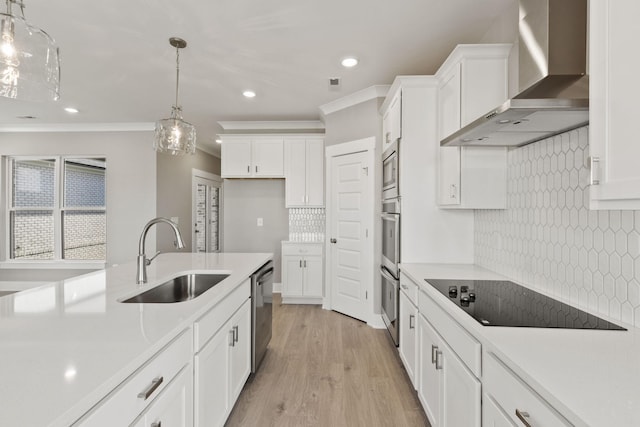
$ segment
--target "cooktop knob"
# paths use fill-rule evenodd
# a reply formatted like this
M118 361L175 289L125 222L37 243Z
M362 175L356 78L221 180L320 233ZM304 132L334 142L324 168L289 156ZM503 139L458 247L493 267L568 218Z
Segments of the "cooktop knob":
M450 298L457 298L458 292L458 290L456 286L450 286L449 289L448 293Z

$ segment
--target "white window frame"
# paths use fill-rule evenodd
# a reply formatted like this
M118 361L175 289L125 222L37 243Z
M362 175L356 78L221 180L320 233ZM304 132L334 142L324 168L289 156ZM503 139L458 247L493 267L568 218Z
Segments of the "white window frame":
M0 261L0 268L15 269L31 268L64 269L103 269L106 265L106 260L67 260L63 258L63 238L62 234L63 212L68 211L102 211L107 212L106 201L105 206L99 207L92 206L80 207L65 207L63 198L64 192L64 169L66 160L83 159L107 159L106 155L56 155L26 156L19 155L15 156L4 156L5 174L5 204L4 208L5 222L4 226L5 234L4 260ZM42 211L52 211L54 226L54 259L48 260L29 259L31 260L11 259L11 213L19 210ZM54 181L54 204L51 208L47 207L31 207L24 209L12 207L13 194L12 161L28 161L30 160L55 160Z

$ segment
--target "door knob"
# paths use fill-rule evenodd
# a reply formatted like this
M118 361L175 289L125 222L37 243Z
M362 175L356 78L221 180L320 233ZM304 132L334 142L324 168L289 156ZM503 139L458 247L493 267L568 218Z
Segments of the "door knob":
M336 238L332 238L331 237L330 242L333 244L337 243L337 239Z

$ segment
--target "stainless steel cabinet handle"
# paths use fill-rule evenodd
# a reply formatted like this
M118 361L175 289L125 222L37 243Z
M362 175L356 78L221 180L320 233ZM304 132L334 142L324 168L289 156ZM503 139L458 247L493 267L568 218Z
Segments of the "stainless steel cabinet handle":
M234 325L232 331L233 329L234 344L238 342L238 338L239 334L238 335L239 327L237 325L235 327Z
M235 345L235 334L233 329L229 331L229 346L234 347Z
M599 185L600 183L599 179L600 173L600 161L599 157L589 157L588 161L589 165L590 177L590 185Z
M158 421L153 423L152 422L151 427L161 427L161 421Z
M142 399L147 400L162 383L163 381L163 377L155 377L157 378L153 379L149 387L143 391L138 394L137 397Z
M409 318L409 329L415 329L414 320L415 322L415 317L414 315L410 315Z
M304 260L304 268L308 267L307 266L307 262L308 261Z
M247 168L247 172L250 173L250 165L248 165Z
M437 350L436 352L435 365L436 370L441 370L443 367L441 362L442 356L442 351Z
M255 168L255 172L258 173L258 167L256 164Z
M330 242L334 244L337 243L337 239L336 238L332 238L331 237Z
M302 260L300 260L299 263L299 268L302 268Z
M529 422L529 417L530 417L528 412L520 411L520 410L516 408L515 410L515 414L525 427L532 427L530 423Z
M438 349L438 347L434 345L432 345L431 356L432 354L431 360L432 358L432 364L435 364L436 362L436 353Z

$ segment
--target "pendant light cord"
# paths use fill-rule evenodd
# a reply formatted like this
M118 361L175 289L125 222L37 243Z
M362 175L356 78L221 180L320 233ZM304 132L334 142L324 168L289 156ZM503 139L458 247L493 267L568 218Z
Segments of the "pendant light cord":
M180 48L176 46L176 96L175 105L176 109L180 109L179 105L178 104L179 84L179 52Z

